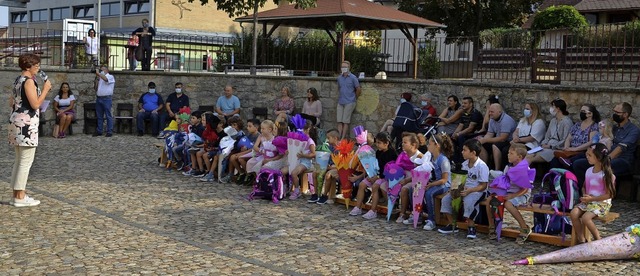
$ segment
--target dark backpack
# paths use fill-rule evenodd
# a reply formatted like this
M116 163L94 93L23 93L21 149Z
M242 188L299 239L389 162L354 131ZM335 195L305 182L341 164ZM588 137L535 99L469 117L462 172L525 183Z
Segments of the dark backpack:
M557 215L561 212L568 214L573 208L579 198L577 177L570 171L559 168L553 168L543 177L541 192L533 197L532 204L549 205L558 213L554 214L534 213L534 232L554 235L558 234L562 234L564 240L566 234L572 233L572 226L570 220L565 216Z

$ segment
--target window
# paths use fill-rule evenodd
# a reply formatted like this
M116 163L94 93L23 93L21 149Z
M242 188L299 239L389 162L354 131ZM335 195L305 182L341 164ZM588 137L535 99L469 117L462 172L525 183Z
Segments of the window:
M94 6L92 5L88 5L90 6L78 6L74 7L74 18L93 18L94 16Z
M60 20L65 19L70 17L70 9L67 7L63 8L52 8L51 11L51 17L50 17L52 21L55 20Z
M27 12L14 12L16 13L11 13L11 17L12 23L26 23L27 21Z
M47 21L47 10L45 9L43 10L34 10L30 12L30 21L33 22L43 21Z
M101 13L102 16L115 16L120 15L120 3L118 2L113 2L111 3L104 3L102 4Z
M125 4L125 14L131 14L148 13L150 10L150 5L149 1L126 1Z

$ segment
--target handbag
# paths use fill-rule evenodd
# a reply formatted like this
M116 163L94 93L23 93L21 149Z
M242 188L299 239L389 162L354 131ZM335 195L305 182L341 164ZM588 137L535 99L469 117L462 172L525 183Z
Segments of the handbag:
M58 138L59 130L59 125L57 124L55 124L53 128L53 132L52 135L54 138Z
M580 153L582 152L580 151L571 151L559 150L555 150L554 153L554 157L559 158L563 158L567 159Z

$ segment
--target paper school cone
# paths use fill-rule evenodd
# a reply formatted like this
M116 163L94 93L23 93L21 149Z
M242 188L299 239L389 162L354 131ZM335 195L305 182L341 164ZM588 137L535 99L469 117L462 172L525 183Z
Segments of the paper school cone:
M640 223L630 227L624 232L598 240L566 248L541 255L530 257L513 262L514 265L524 265L560 263L593 261L614 260L620 260L636 258L640 258L640 237L637 235L640 234Z
M341 190L347 209L349 208L350 199L352 194L352 184L350 180L349 182L349 177L354 173L354 169L338 169L338 172Z
M495 225L496 229L497 240L500 241L501 235L502 221L503 223L504 207L505 198L504 196L492 195L491 198L490 203L489 203L492 211Z
M399 183L400 180L404 178L404 170L399 166L392 162L390 162L385 165L384 172L385 179L388 181L387 189L388 199L388 204L387 221L389 221L394 206L399 194L402 187Z
M420 171L413 170L411 173L412 177L413 193L412 198L413 206L413 210L412 214L413 216L414 228L417 228L418 221L419 217L422 212L423 208L423 201L425 194L426 187L428 183L431 176L431 173L427 171Z
M308 143L307 141L301 141L296 139L288 138L287 141L287 148L288 152L287 157L289 172L293 172L293 171L300 163L300 158L298 158L297 154L302 152L305 147L306 149L306 147Z

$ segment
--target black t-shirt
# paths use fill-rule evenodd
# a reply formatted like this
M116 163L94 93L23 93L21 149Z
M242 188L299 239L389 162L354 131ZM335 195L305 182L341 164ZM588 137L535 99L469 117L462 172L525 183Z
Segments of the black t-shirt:
M138 35L139 39L139 45L146 49L150 49L152 46L153 38L156 34L156 30L152 27L148 27L148 31L146 32L150 33L150 34L142 36L143 35ZM137 29L133 32L134 36L137 33L141 33L143 32L143 28L142 27Z
M380 178L384 178L384 173L383 175L385 165L390 162L394 162L397 158L397 155L394 150L390 149L387 149L389 150L383 152L379 150L377 151L376 152L376 158L378 162L379 168L379 176Z
M178 113L179 109L185 106L190 106L189 101L189 97L186 95L182 94L182 96L178 97L177 98L177 93L174 92L169 95L166 100L167 103L170 103L170 109L174 114Z
M475 127L472 131L476 131L481 129L484 118L482 114L476 109L474 109L469 113L464 112L462 116L461 117L461 122L463 125L463 130L469 127L469 126L471 122L475 122L476 123Z

